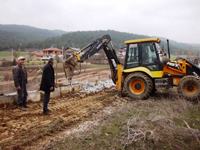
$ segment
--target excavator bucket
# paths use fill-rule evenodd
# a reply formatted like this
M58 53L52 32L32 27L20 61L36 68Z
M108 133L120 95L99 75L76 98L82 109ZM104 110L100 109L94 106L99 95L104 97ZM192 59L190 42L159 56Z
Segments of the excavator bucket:
M71 82L72 78L74 74L74 70L77 64L76 61L76 57L72 55L71 56L63 61L63 66L66 78L68 79L71 84Z

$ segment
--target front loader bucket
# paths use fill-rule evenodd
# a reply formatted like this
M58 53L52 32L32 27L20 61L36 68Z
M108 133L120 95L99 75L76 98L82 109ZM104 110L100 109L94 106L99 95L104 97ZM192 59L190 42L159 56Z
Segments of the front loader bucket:
M72 55L73 56L71 56L63 61L63 66L66 78L69 80L72 80L72 78L74 74L74 70L77 64L76 61L76 57Z
M187 66L186 68L187 74L197 76L195 77L200 78L200 68L191 62L187 60L186 59L186 63L190 64L192 66L192 70L191 68Z

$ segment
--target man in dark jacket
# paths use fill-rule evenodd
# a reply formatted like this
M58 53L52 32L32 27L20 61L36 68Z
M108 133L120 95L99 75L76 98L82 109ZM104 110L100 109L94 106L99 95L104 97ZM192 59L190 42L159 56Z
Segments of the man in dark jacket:
M50 96L50 92L53 92L54 90L54 81L55 79L53 66L54 62L53 58L50 58L47 64L44 66L43 71L42 79L40 87L40 91L41 90L45 92L45 95L43 107L43 111L44 115L51 115L51 110L48 109L47 106L49 102Z
M13 76L14 84L17 90L18 96L18 104L20 109L25 110L25 108L29 108L30 107L26 104L27 96L27 94L28 96L26 87L27 81L27 74L26 69L23 64L24 64L25 58L22 56L21 55L18 59L18 63L13 70Z

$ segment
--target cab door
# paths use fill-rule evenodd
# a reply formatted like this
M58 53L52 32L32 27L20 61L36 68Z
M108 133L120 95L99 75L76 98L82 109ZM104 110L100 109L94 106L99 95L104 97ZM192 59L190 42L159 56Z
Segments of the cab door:
M159 71L163 69L162 67L162 63L159 58L160 58L157 51L155 46L155 42L146 42L142 43L139 43L140 47L139 48L141 54L140 57L141 58L140 65L141 66L148 68L151 71Z
M147 68L151 71L161 71L163 68L162 63L160 60L156 47L154 42L140 42L142 43L137 43L129 44L127 45L127 49L125 61L124 69L128 69L137 67L141 67L142 66Z
M128 69L140 66L140 62L139 51L139 47L138 43L133 43L135 44L129 44L127 45L127 49L125 61L124 69Z

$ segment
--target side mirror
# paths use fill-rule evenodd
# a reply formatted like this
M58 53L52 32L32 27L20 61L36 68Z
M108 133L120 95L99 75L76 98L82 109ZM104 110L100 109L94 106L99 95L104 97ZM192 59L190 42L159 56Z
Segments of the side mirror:
M150 46L151 51L154 52L154 48L152 43Z

